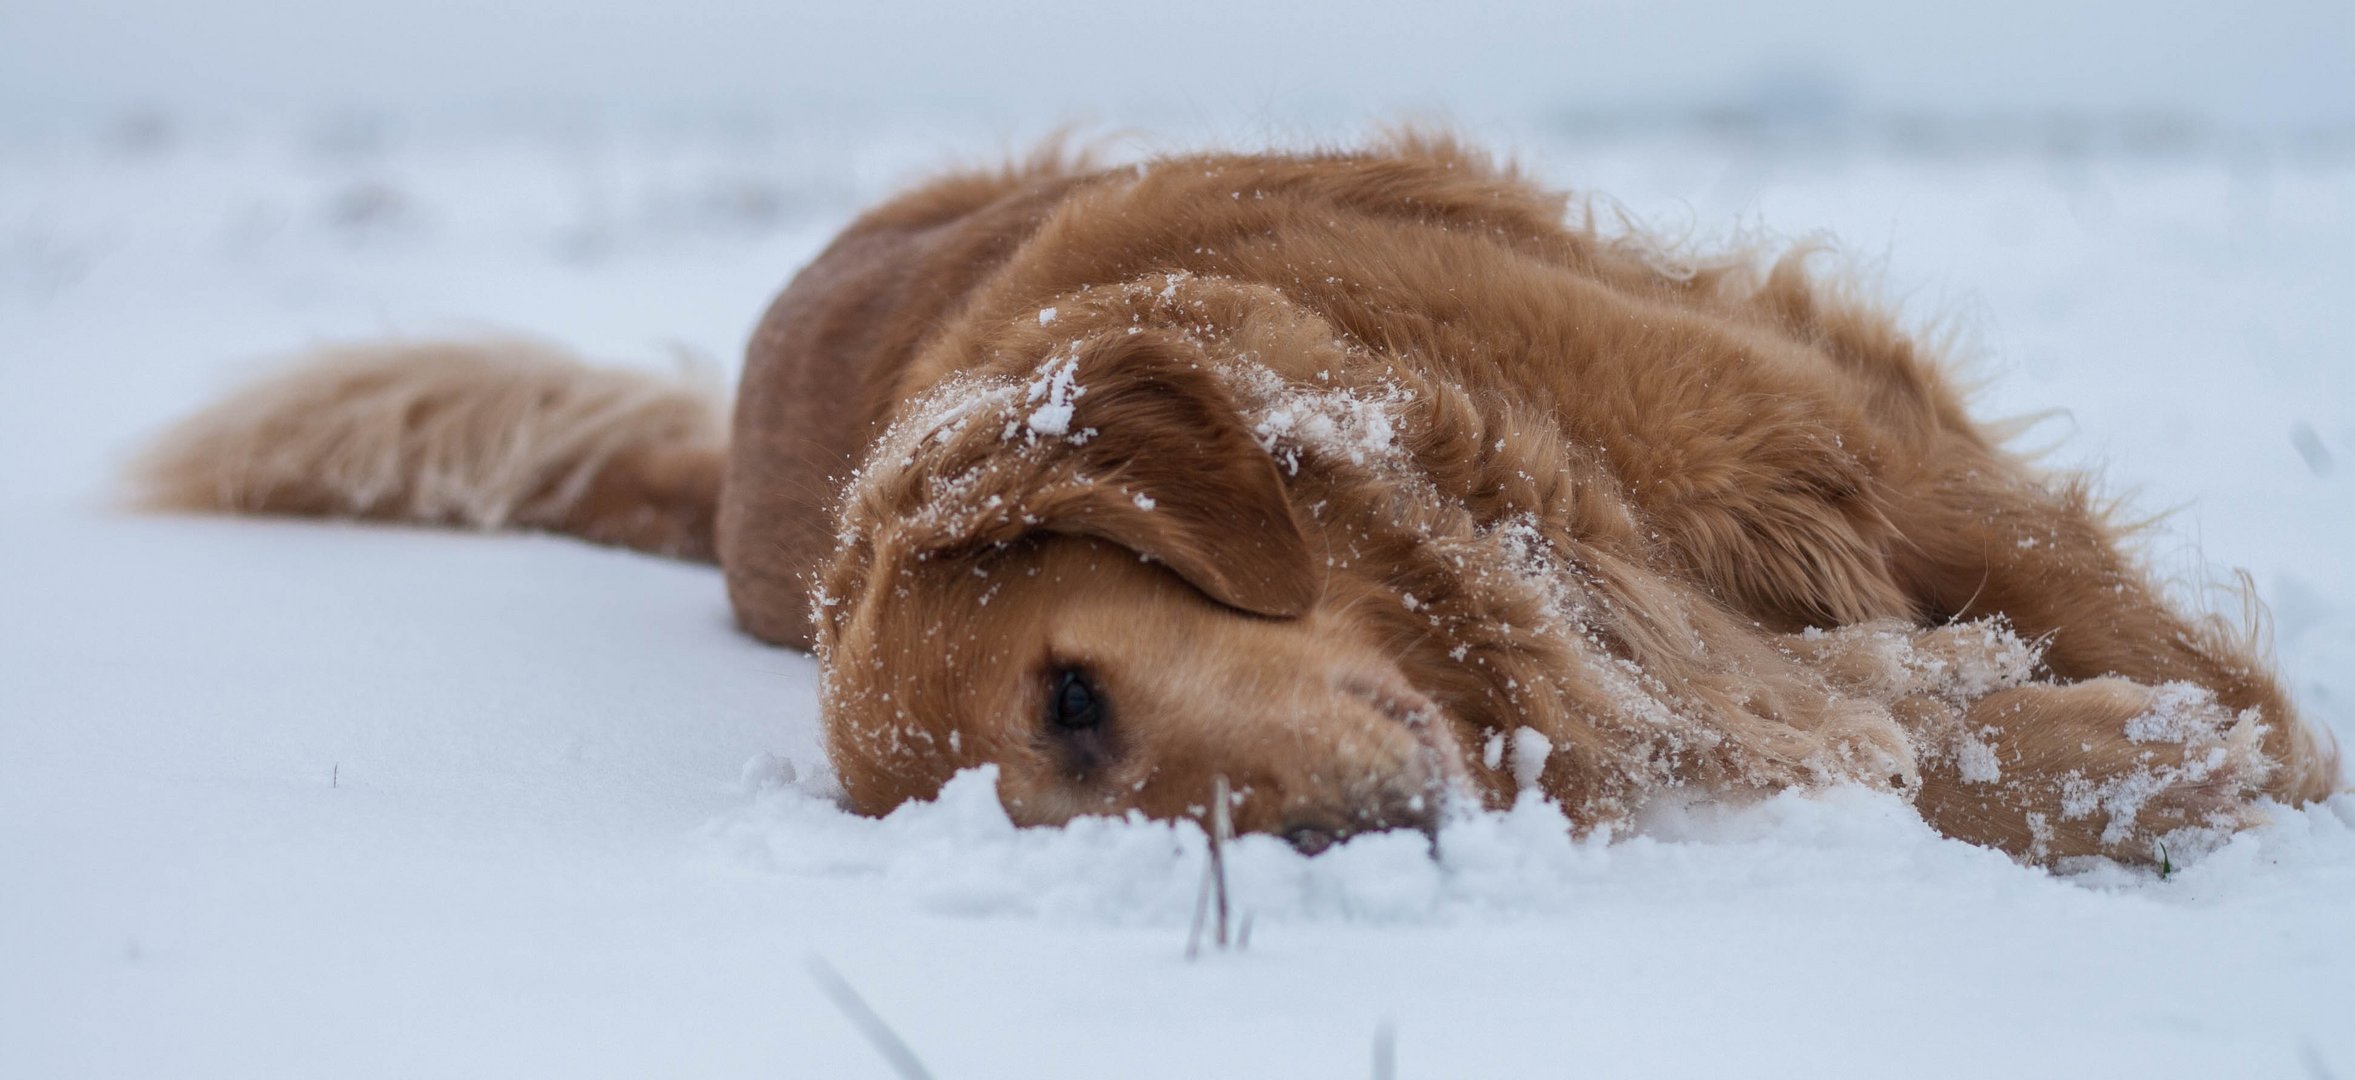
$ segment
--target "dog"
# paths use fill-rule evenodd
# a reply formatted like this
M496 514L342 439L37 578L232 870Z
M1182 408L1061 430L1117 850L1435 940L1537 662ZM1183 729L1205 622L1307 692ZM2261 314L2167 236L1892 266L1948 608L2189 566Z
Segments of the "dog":
M850 809L872 815L933 795L957 771L990 764L1014 820L1044 826L1095 813L1198 819L1223 777L1236 829L1277 834L1308 853L1370 829L1434 829L1447 813L1542 792L1582 831L1618 824L1671 792L1737 800L1791 788L1855 783L1904 797L1940 832L2045 866L2089 856L2147 864L2259 820L2258 800L2315 801L2340 784L2336 745L2297 714L2249 634L2171 606L2082 479L2040 473L1967 412L1943 360L1881 307L1810 272L1807 251L1686 256L1634 229L1606 231L1512 169L1442 136L1404 135L1359 152L1186 155L1107 169L1061 152L927 182L861 216L779 295L750 342L730 426L712 388L605 369L531 343L487 341L345 346L253 387L165 434L134 471L140 500L157 509L307 514L541 529L720 565L741 627L818 657L826 746Z

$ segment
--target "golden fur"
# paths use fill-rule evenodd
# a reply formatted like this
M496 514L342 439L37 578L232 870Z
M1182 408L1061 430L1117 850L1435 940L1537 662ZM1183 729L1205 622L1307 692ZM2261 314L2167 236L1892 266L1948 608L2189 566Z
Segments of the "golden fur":
M1724 797L1845 781L1900 793L1941 831L2041 862L2091 854L2134 860L2248 823L2255 797L2310 801L2339 783L2335 747L2297 715L2248 641L2171 608L2078 482L2038 474L1970 418L1936 359L1880 309L1813 282L1797 253L1758 271L1743 257L1697 262L1566 219L1564 200L1442 139L1407 138L1363 154L1181 156L1108 171L1056 157L933 181L859 218L777 301L750 346L722 483L717 438L673 392L495 348L349 356L202 417L150 459L158 503L534 526L694 556L713 540L741 623L754 635L818 652L828 749L853 807L872 814L932 793L957 769L994 763L1009 813L1038 824L1090 813L1200 814L1215 775L1233 784L1237 827L1280 833L1309 849L1365 828L1431 827L1450 799L1499 806L1530 786L1557 798L1581 828L1621 821L1659 792L1688 787ZM1048 722L1059 673L1081 671L1107 704L1084 728ZM509 404L468 413L469 379Z
M173 427L134 465L134 500L147 509L317 515L500 528L544 529L683 558L711 560L719 462L727 443L716 390L638 373L588 367L550 347L511 340L343 346L325 349Z

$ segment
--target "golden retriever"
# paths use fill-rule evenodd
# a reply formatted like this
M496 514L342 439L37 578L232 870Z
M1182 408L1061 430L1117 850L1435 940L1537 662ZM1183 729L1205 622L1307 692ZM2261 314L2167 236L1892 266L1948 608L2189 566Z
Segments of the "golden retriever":
M1967 413L1939 359L1880 308L1811 279L1802 257L1697 259L1572 221L1563 198L1444 138L1407 136L1361 153L1176 156L1108 170L1058 155L932 181L858 218L777 300L750 343L730 434L717 423L717 395L507 342L341 349L192 418L152 450L137 475L148 505L532 527L719 563L745 630L817 654L827 748L852 808L872 815L932 794L957 770L995 763L1002 802L1018 822L1049 824L1088 814L1199 815L1224 776L1237 828L1278 833L1309 852L1365 829L1432 828L1450 805L1499 806L1534 787L1587 828L1620 821L1672 788L1728 797L1846 782L1899 793L1941 832L2043 864L2091 854L2138 862L2253 821L2253 799L2316 800L2338 785L2336 746L2299 717L2256 650L2217 621L2172 609L2080 482L2036 472Z

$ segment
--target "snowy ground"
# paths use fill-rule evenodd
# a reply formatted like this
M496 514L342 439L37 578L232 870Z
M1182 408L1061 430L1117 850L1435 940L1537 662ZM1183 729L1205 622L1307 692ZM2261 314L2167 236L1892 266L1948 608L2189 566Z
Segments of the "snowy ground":
M882 824L844 816L821 799L811 663L734 635L715 572L553 540L300 523L132 519L108 509L108 473L142 433L221 388L254 359L326 338L516 327L645 364L678 345L727 363L767 296L858 206L932 163L985 156L1002 143L909 128L888 136L744 124L419 130L363 122L182 126L151 118L98 131L54 126L0 142L0 1077L852 1077L892 1075L808 972L822 955L942 1077L1368 1076L1377 1029L1395 1030L1399 1076L2355 1076L2355 797L2292 813L2166 881L2120 872L2062 881L1930 834L1899 804L1852 792L1654 818L1639 837L1571 844L1542 804L1454 828L1436 864L1405 839L1370 837L1313 860L1247 840L1233 882L1255 925L1247 953L1183 957L1203 850L1193 831L1106 822L1028 834L1007 828L978 776ZM2060 463L2095 463L2145 511L2175 510L2151 550L2170 574L2246 566L2272 605L2280 658L2305 707L2355 741L2355 312L2355 153L2223 138L2150 145L2025 139L1971 147L1859 137L1761 142L1531 130L1508 136L1540 173L1705 237L1758 228L1836 235L1921 317L1942 316L1972 344L1993 413L2069 410L2034 432Z

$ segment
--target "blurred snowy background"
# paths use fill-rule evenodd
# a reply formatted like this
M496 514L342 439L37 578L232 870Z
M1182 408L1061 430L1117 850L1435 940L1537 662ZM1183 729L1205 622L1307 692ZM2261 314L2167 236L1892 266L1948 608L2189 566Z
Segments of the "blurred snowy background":
M776 114L800 124L853 129L921 114L969 126L1022 128L1069 116L1193 126L1231 136L1239 125L1356 121L1372 110L1437 109L1468 118L1590 117L1612 124L1688 116L1747 116L1813 122L1936 119L2085 122L2120 118L2156 125L2159 140L2183 124L2346 131L2355 103L2346 63L2355 44L2355 10L2330 0L2265 0L2250 4L1989 2L1939 7L1842 0L1770 5L1711 0L1515 0L1450 6L1416 0L1207 0L1159 5L1042 0L809 4L706 0L641 5L554 0L416 0L403 4L275 0L12 0L0 13L0 98L17 122L144 107L178 113L360 109L479 117L485 110L587 109L646 115Z
M1136 824L1017 834L974 786L880 824L847 818L804 792L821 773L808 662L733 635L714 573L548 539L278 523L136 520L109 509L109 475L138 438L268 357L326 338L516 328L645 365L683 348L729 365L762 304L857 208L936 166L1004 154L1069 123L1121 153L1346 139L1396 117L1448 120L1565 185L1696 236L1831 236L1918 320L1958 331L1993 414L2061 411L2030 437L2167 519L2150 555L2187 583L2245 566L2273 607L2277 653L2305 708L2355 740L2355 78L2355 4L2258 4L1512 3L904 4L0 0L0 1076L890 1076L802 967L822 954L945 1076L1366 1076L1376 1028L1395 1025L1400 1076L2355 1076L2355 799L2290 814L2168 881L2122 873L2059 881L1927 833L1901 805L1847 793L1660 819L1618 844L1569 843L1542 806L1459 826L1439 862L1379 837L1310 861L1256 842L1238 855L1238 900L1260 917L1251 952L1187 963L1181 953L1201 857L1198 834Z

